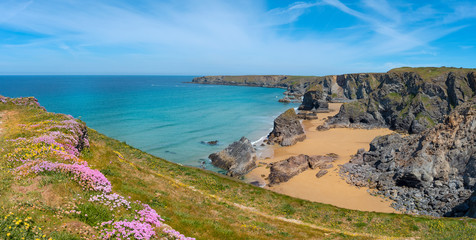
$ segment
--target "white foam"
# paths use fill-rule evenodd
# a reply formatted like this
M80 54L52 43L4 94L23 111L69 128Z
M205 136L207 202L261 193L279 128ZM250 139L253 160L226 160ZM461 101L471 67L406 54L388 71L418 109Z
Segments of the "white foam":
M253 142L252 141L252 145L254 145L261 142L266 139L267 135L264 136L257 140Z

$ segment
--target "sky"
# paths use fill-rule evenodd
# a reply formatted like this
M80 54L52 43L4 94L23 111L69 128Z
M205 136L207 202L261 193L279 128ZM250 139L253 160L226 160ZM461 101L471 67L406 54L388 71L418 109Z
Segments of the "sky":
M224 75L257 74L319 75L366 72L386 72L392 68L406 66L446 66L476 68L476 1L436 0L432 1L380 0L329 0L307 1L271 0L53 0L0 0L0 74L143 74L166 75Z

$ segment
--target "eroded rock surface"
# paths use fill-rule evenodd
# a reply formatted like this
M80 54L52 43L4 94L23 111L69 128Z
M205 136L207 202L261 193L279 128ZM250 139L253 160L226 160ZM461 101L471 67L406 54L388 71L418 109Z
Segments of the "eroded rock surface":
M476 175L476 102L474 99L457 107L442 123L421 133L404 137L398 134L394 134L376 138L372 141L368 152L360 151L348 164L344 164L340 171L346 175L348 182L358 186L364 186L378 189L379 193L396 201L394 207L399 210L437 216L460 216L469 214L470 204L475 204L468 199L475 189Z
M227 175L234 177L240 177L244 175L256 167L256 152L251 143L247 138L243 137L238 141L234 142L227 147L223 150L217 153L213 153L208 156L214 166L227 170Z
M282 146L288 146L293 145L300 141L303 141L306 137L302 126L299 119L296 114L293 108L291 108L277 117L274 121L274 127L272 132L268 136L268 142L272 142L280 144Z
M327 127L350 127L365 128L386 127L403 132L414 133L419 133L444 121L445 116L449 114L453 108L472 98L475 94L476 90L474 72L468 73L455 73L451 72L440 76L431 80L423 79L420 75L410 72L404 73L391 73L380 75L376 75L378 86L373 88L372 91L366 93L367 97L353 102L344 104L337 115L329 119L327 123Z
M306 170L311 169L321 168L322 169L327 168L329 164L337 159L337 155L331 155L323 156L319 155L315 156L310 156L302 154L297 156L293 156L285 160L271 164L270 173L269 177L270 185L274 185L282 182L286 182L293 177ZM327 173L327 169L323 175Z

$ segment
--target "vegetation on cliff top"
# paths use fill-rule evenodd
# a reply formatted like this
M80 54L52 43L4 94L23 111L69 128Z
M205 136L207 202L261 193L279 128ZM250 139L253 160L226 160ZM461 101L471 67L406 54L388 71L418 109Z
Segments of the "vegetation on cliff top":
M131 219L142 207L137 201L148 205L162 217L164 222L185 235L201 239L340 239L349 238L372 239L408 237L419 237L429 239L470 239L476 235L476 221L471 219L454 219L354 211L293 198L250 185L212 172L178 165L143 152L124 143L107 137L89 128L89 147L85 146L77 155L77 161L85 161L92 171L97 171L107 178L114 193L123 196L114 207L104 205L101 201L102 197L92 198L103 193L99 191L86 189L74 179L74 174L66 172L48 171L33 172L20 176L14 171L20 162L8 160L5 156L12 153L25 154L45 153L40 160L60 161L56 155L52 155L44 147L51 146L45 141L35 149L27 148L18 151L13 139L34 137L48 131L44 123L68 121L68 116L46 112L34 105L28 106L11 103L0 103L1 124L0 139L1 154L0 171L0 238L11 239L12 234L47 239L91 239L100 235L101 223L114 219ZM157 231L156 237L167 237L173 239L170 235Z
M474 68L466 68L444 67L400 67L402 68L397 68L389 70L388 72L391 73L397 73L412 72L416 73L423 79L427 81L431 80L439 76L441 76L450 72L452 72L458 74L468 74L468 73L476 71L476 69Z

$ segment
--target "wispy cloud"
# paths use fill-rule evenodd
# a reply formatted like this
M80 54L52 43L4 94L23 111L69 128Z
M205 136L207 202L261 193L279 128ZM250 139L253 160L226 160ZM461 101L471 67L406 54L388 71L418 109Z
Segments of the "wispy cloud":
M435 41L471 25L460 21L475 17L468 9L475 9L468 3L464 8L456 7L450 12L441 11L430 5L414 6L410 4L396 5L392 2L383 0L365 0L351 5L339 0L301 1L269 8L269 2L255 0L251 1L190 0L174 1L170 0L160 1L146 0L130 2L126 1L62 0L6 1L0 2L0 62L0 73L28 70L34 72L153 73L170 74L324 74L350 71L385 70L383 64L377 64L381 57L406 56L423 52L437 52L431 44ZM340 12L356 20L337 22L325 21L325 13L330 11ZM321 30L318 26L321 21L334 26ZM374 66L373 69L357 69L363 66ZM280 31L279 26L286 26L287 32ZM457 46L471 45L462 43ZM300 19L307 18L305 23Z

